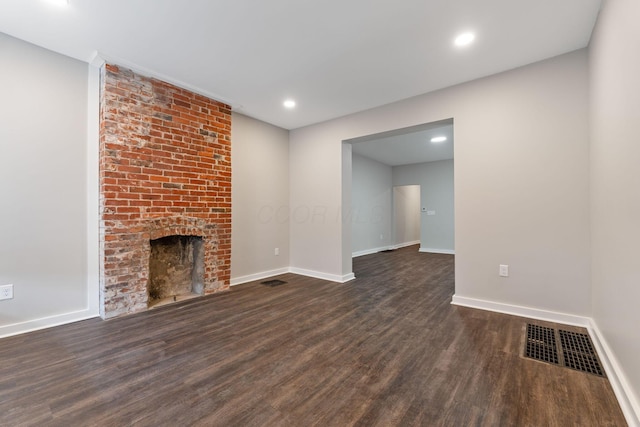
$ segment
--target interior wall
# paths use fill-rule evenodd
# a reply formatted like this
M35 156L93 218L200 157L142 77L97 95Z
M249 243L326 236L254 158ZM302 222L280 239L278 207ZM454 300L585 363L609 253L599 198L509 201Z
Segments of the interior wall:
M419 242L421 229L420 222L421 218L420 211L420 185L403 185L401 186L393 186L393 247L401 247Z
M455 156L455 203L456 295L471 298L579 315L588 315L591 307L588 170L589 166L587 53L584 49L524 67L345 117L291 131L290 146L291 206L323 207L329 213L340 209L342 188L341 163L341 141L362 136L454 117L456 133ZM331 219L323 222L297 220L292 222L291 235L292 265L337 275L342 274L342 234L351 235L350 224ZM498 277L498 264L509 264L511 275L507 279Z
M425 252L446 253L453 253L455 249L454 198L454 160L444 160L432 162L393 167L393 185L420 184L421 194L420 221L421 225L420 230L421 251ZM433 215L428 214L433 211Z
M640 3L634 0L604 1L590 46L591 142L591 214L593 317L607 344L612 350L623 377L622 382L635 410L636 422L640 426L640 343L637 327L640 323L638 304L640 300L640 269L637 264L640 251L640 119L640 58L637 54L640 48L640 29L636 21L640 13Z
M349 178L352 176L352 161L353 155L352 144L342 141L342 148L341 176L342 182L341 206L350 206L352 199L352 179ZM338 225L341 227L340 233L342 237L341 246L341 276L337 278L340 282L345 282L354 279L352 256L352 234L350 228L343 230L340 225L347 221L343 212L343 218Z
M352 198L351 202L352 252L354 256L375 252L389 247L392 242L392 167L368 158L353 153L352 160Z
M265 277L289 266L289 163L288 146L289 132L284 129L253 119L238 113L232 113L232 198L233 202L232 223L231 283L236 284L255 279L256 276ZM277 247L279 254L274 254Z
M345 248L345 259L343 259L343 229L351 240L351 224L343 225L343 210L342 189L343 175L350 189L351 183L351 161L343 163L343 139L337 135L325 134L322 128L314 127L307 127L290 131L289 151L290 195L290 260L292 269L302 273L326 278L330 280L342 281L343 275L342 268L351 258L351 245ZM348 219L349 204L344 211L346 223Z
M88 87L88 64L46 50L0 33L0 134L0 198L3 207L0 225L0 285L14 284L14 299L0 301L0 336L37 326L44 319L88 310L87 262L89 254L88 242L87 127Z

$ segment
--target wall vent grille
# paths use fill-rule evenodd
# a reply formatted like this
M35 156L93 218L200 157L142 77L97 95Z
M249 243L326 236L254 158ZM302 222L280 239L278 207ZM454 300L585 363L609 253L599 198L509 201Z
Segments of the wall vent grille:
M275 280L270 280L261 282L261 284L266 286L273 287L281 285L288 283L287 282L277 279L273 279Z

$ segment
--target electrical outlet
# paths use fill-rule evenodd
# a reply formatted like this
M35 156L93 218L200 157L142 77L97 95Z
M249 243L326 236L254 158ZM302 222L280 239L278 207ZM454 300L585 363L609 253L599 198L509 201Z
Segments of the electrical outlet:
M507 265L500 265L499 268L499 276L502 277L508 277L509 275L509 266Z
M279 248L275 248L274 250L274 254L275 256L279 256Z
M0 300L14 299L13 298L13 284L10 284L6 285L0 286Z

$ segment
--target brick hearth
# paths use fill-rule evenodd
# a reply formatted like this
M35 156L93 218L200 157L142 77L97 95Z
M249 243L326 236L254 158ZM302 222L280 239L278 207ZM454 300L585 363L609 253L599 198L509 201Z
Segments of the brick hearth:
M201 236L204 243L204 293L208 294L229 288L230 275L231 225L231 112L229 106L158 80L145 77L108 63L103 70L101 92L100 142L101 282L100 304L102 318L109 318L147 309L148 291L150 240L172 235Z

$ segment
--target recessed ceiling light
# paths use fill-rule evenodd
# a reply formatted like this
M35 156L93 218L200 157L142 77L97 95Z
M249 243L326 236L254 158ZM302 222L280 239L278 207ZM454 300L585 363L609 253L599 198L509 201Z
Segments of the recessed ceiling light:
M466 32L457 36L454 41L454 44L459 47L467 46L473 42L475 38L474 34L470 32Z
M68 0L45 0L49 3L61 7L68 6L70 1Z
M439 143L443 142L447 140L447 137L443 136L437 136L439 137L435 137L431 138L431 142L434 143Z
M295 101L291 99L286 99L283 104L285 108L289 109L293 109L296 105L296 103Z

